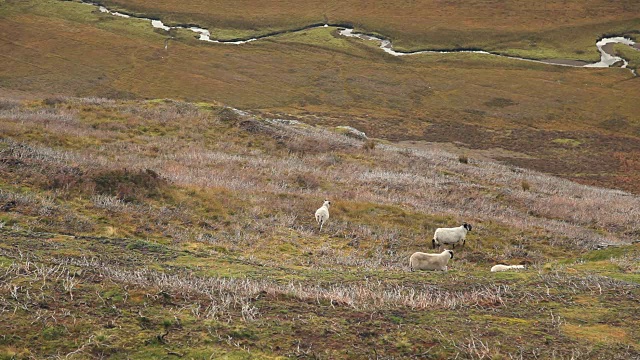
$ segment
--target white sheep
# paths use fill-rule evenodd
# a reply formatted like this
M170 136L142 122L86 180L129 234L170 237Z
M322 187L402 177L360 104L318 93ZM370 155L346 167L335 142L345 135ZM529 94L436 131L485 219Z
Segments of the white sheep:
M326 223L329 218L329 212L330 202L329 200L325 200L323 204L320 208L316 210L315 214L315 218L319 225L320 226L319 231L323 230L322 229L322 226Z
M497 265L496 265L491 268L491 272L498 272L505 271L513 269L523 269L525 268L524 265L505 265L499 264Z
M472 230L472 225L465 223L459 227L449 228L437 228L434 233L432 241L432 245L433 249L443 244L448 245L452 245L454 249L457 243L464 245L467 232Z
M447 271L447 265L449 260L453 258L454 254L452 250L446 250L439 254L424 253L420 252L416 252L411 255L409 262L410 270L414 272L414 269L419 270L436 270Z

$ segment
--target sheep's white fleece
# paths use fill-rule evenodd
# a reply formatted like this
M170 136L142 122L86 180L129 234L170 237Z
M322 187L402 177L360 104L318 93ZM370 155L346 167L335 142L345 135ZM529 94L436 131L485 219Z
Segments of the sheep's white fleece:
M410 258L409 264L411 271L416 270L436 270L447 271L447 266L448 262L453 256L453 251L445 249L442 253L438 254L434 254L418 252L413 253Z
M499 264L497 265L496 265L491 268L491 272L496 272L507 271L513 269L523 269L525 268L524 265L505 265Z
M438 228L435 230L432 242L432 246L434 249L442 244L447 245L451 245L455 248L455 244L461 243L464 244L467 232L471 230L472 226L466 223L458 227L450 228Z
M323 204L320 208L316 210L315 214L315 218L318 223L320 225L320 229L321 231L322 227L326 222L329 218L329 211L330 201L326 200L325 200Z

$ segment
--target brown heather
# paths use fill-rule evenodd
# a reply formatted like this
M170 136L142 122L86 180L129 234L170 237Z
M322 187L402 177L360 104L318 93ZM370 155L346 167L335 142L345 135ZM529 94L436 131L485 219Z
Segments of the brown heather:
M273 124L252 116L244 118L259 125L259 131L275 137L278 141L260 140L267 148L243 146L243 129L234 127L228 130L216 120L215 114L188 104L146 105L139 109L132 105L109 102L98 105L117 121L93 120L87 117L95 100L68 99L69 107L83 106L84 115L64 107L40 109L15 108L3 113L2 130L13 138L3 138L0 152L6 169L8 162L20 162L36 171L51 171L45 182L61 172L67 174L66 182L49 185L59 192L73 191L64 187L85 181L92 172L101 180L86 194L98 206L121 212L141 212L119 205L116 200L138 193L133 175L136 171L150 179L140 179L148 186L152 173L178 187L231 192L247 205L243 210L259 224L265 221L278 228L291 226L270 221L272 216L283 216L292 210L296 217L294 223L308 223L299 210L312 208L319 197L340 199L347 192L350 202L399 207L413 213L431 214L480 223L492 222L520 231L539 234L555 244L591 248L601 243L624 243L634 239L633 233L640 209L639 197L620 191L584 186L550 176L489 161L475 160L472 166L459 162L455 155L439 150L416 150L406 153L403 148L390 144L379 144L374 152L362 152L360 141L319 128ZM210 139L202 134L215 132L236 131L240 137L231 142ZM38 131L43 139L28 145L20 140L22 134ZM107 189L104 181L123 181L130 189ZM21 197L9 189L4 189L3 198ZM103 179L108 172L127 179ZM340 220L336 220L333 229L340 230ZM47 198L55 197L54 193L43 193Z

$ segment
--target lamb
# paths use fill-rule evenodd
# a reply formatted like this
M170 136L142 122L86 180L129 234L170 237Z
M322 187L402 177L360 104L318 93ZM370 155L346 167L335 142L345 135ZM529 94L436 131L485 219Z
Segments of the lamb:
M440 246L442 244L448 245L449 243L454 248L457 243L464 245L467 232L472 230L472 226L464 222L462 226L451 228L437 228L434 233L432 241L432 245L433 249Z
M436 270L447 271L447 265L449 260L453 258L454 254L452 250L446 250L439 254L432 254L428 253L416 252L412 254L409 261L410 271L419 270Z
M320 226L319 231L323 230L322 229L322 226L326 223L329 218L329 212L330 202L329 200L325 200L323 204L320 208L316 210L315 214L315 218L319 225Z
M505 265L499 264L497 265L496 265L491 268L491 272L498 272L505 271L513 269L523 269L525 268L524 265Z

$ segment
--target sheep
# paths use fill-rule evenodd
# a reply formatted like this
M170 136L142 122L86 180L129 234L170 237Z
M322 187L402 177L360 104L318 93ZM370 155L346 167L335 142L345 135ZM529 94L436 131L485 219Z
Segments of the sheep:
M447 265L449 260L453 258L454 254L452 250L446 250L439 254L432 254L428 253L416 252L412 254L409 261L410 271L419 270L436 270L447 271Z
M442 244L448 244L452 245L455 250L455 244L460 243L464 245L467 232L472 230L472 225L465 223L461 226L453 228L437 228L434 233L432 241L432 248L434 249Z
M329 210L330 204L331 204L329 200L325 200L323 204L320 208L316 210L315 214L315 218L319 225L320 226L319 231L321 231L324 224L326 223L329 218Z
M497 265L496 265L491 268L491 272L498 272L505 271L513 269L523 269L525 268L524 265L505 265L499 264Z

